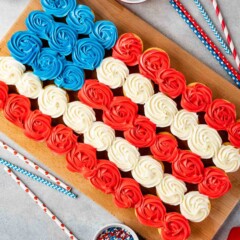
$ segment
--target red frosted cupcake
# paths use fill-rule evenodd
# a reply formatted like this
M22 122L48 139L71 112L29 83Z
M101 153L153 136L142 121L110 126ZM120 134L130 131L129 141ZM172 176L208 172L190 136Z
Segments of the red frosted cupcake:
M228 129L228 138L232 145L238 148L240 148L240 120L237 121L237 122L231 125Z
M5 82L0 81L0 110L4 108L6 102L8 97L8 87Z

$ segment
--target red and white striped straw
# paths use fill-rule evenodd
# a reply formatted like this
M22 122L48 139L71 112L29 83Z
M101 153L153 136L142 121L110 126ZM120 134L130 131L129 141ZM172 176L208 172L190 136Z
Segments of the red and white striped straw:
M240 62L238 54L233 42L227 26L224 19L219 6L216 0L211 0L217 16L220 23L225 36L228 44L232 52L234 58L236 62L238 69L239 71L240 69Z
M32 199L52 220L60 227L69 238L73 240L77 240L77 239L73 234L71 231L69 231L67 227L54 215L44 203L42 203L40 199L24 184L12 171L12 170L6 167L4 167L4 169L9 175Z
M1 147L15 156L16 156L21 160L23 161L30 166L41 173L41 174L45 176L51 180L56 184L60 186L68 191L72 190L70 189L72 188L68 186L57 178L51 174L47 171L42 168L20 153L14 149L12 148L8 145L0 140L0 147Z

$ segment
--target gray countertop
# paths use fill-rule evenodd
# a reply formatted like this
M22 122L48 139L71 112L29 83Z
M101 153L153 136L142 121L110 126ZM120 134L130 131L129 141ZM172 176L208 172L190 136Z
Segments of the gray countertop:
M36 205L7 175L0 165L0 187L1 191L0 206L0 239L9 240L56 240L68 239L66 236ZM21 176L22 179L49 207L73 232L79 239L90 240L98 229L107 223L118 222L118 220L80 192L74 191L80 197L76 200L72 199L38 183ZM165 35L176 42L185 49L227 79L231 81L219 65L206 49L195 36L169 4L167 0L148 0L146 3L131 5L125 4L128 8L151 24ZM6 32L16 19L28 3L28 0L0 0L0 38L2 38ZM239 0L235 0L227 1L219 0L225 17L237 47L240 51L240 42L239 38L240 28L240 7ZM230 228L234 226L240 225L240 204L238 204L215 237L214 240L222 240L226 239ZM201 15L196 8L193 1L183 0L190 11L199 21L204 28L213 38L213 35L207 26ZM15 157L12 156L0 149L0 156L31 171L33 171L22 163ZM1 133L0 138L38 163L38 160L34 158ZM215 23L218 23L210 2L201 0ZM229 57L233 64L235 64L233 60Z

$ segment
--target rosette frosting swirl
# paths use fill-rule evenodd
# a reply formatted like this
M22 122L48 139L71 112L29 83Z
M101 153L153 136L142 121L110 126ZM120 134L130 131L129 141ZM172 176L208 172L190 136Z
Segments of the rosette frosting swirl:
M42 83L38 77L39 76L37 76L31 72L25 72L16 84L16 87L18 91L20 94L32 99L34 99L38 98L42 90Z
M123 33L118 39L115 45L112 50L112 55L113 57L122 61L126 63L126 65L130 66L134 66L137 65L141 54L142 54L143 48L143 44L141 39L136 34L130 33Z
M106 20L96 21L93 27L92 31L89 35L93 40L97 40L105 49L110 50L115 44L118 38L118 32L116 27L114 23Z
M63 70L60 74L54 81L55 84L59 87L61 87L68 90L76 91L82 88L82 87L84 83L84 71L76 65L71 62L66 62L68 63L65 63Z
M150 80L146 78L142 75L137 73L133 73L135 74L131 74L127 77L125 82L123 86L123 90L124 94L128 97L134 102L138 104L144 104L154 93L153 85L152 84Z
M191 233L191 229L188 221L185 217L180 214L176 212L172 212L166 214L164 219L163 226L160 231L161 235L164 240L187 240L189 237Z
M92 176L90 178L91 183L98 189L102 191L107 194L114 193L117 188L118 188L121 181L121 176L119 171L117 167L112 163L106 160L100 160L97 165L95 171L94 169L95 174Z
M88 6L79 4L76 8L69 12L69 13L67 16L66 21L69 26L76 30L78 34L86 34L84 35L91 34L94 23L94 18L95 18L94 14L90 8Z
M187 140L191 138L194 128L195 127L198 125L198 116L197 114L193 112L189 112L183 109L179 111L176 114L170 128L172 133L173 134L177 137L182 140Z
M147 117L154 123L159 127L166 127L171 125L174 119L174 117L178 111L176 103L171 99L162 93L157 93L150 97L149 100L145 103L144 108L145 116Z
M143 198L139 184L134 180L130 178L123 178L119 186L116 190L114 194L114 201L117 206L121 208L132 208L139 207L142 202L142 198Z
M203 158L205 159L212 158L218 151L221 146L222 142L222 140L220 136L217 131L204 124L200 124L195 127L191 137L188 141L188 145L191 151L197 154Z
M41 11L37 10L36 11L32 11L28 16L26 20L26 25L28 29L29 30L34 33L40 38L48 40L54 24L54 20L52 16Z
M160 91L172 98L176 98L177 97L183 93L186 87L186 81L184 75L181 73L172 68L170 68L162 71L158 80L159 88Z
M92 147L89 145L81 143L77 143L73 149L72 147L72 150L68 152L66 156L67 166L68 170L72 171L73 172L77 172L82 173L85 177L89 177L87 176L92 173L93 169L95 168L97 164L96 149Z
M227 145L223 144L220 148L218 152L214 155L212 159L214 164L219 168L224 170L226 172L234 172L238 170L240 166L240 153L239 149L236 148L231 145Z
M33 33L29 31L19 31L15 33L14 33L8 43L8 48L11 54L15 59L23 64L31 64L37 56L40 51L42 47L42 41Z
M24 65L17 61L12 57L0 57L0 80L4 82L9 85L13 85L17 83L22 76L26 69Z
M156 186L160 183L163 178L163 168L161 164L162 163L160 163L150 156L141 156L138 161L136 166L132 171L132 175L135 180L143 186L147 188L155 187Z
M113 128L113 129L118 130L124 131L129 129L129 128L133 126L133 123L136 118L138 110L138 108L137 104L133 103L129 98L122 96L117 96L119 97L114 97L108 109L103 112L103 116L102 118L104 122L105 123Z
M159 160L164 161L171 162L177 158L178 154L178 145L177 141L174 136L169 133L165 132L163 132L156 135L156 139L154 143L150 148L151 151L154 157L155 158Z
M96 69L97 73L97 77L99 81L100 82L108 86L113 89L120 87L124 84L125 80L129 74L129 71L126 65L121 61L112 57L108 57L104 59L103 60L98 68Z
M77 136L73 133L72 129L69 128L62 124L59 124L53 128L46 142L48 147L54 152L60 154L65 154L73 149L77 142Z
M186 182L195 184L200 183L203 179L204 170L204 166L199 156L189 151L185 150L180 150L179 153L178 157L172 164L172 172L173 176Z
M47 116L48 115L42 114L39 110L35 110L31 112L30 113L26 119L24 125L24 134L28 137L37 141L42 141L46 140L49 136L51 132L52 127L51 126L51 117Z
M200 222L204 220L209 215L210 211L210 206L211 208L210 202L207 196L204 195L199 193L198 191L191 191L186 194L185 193L184 200L180 205L180 210L182 215L188 219L193 222Z
M184 196L184 194L187 190L185 183L183 181L179 180L172 175L170 174L164 174L164 176L159 185L156 186L157 195L158 195L163 202L168 204L176 206L180 204L183 200Z
M8 97L8 87L5 82L0 81L0 110L4 108L6 102Z
M132 145L126 140L122 138L118 137L116 137L112 144L109 148L108 150L108 154L109 160L116 164L117 167L121 170L125 172L130 171L134 169L136 165L139 160L140 154L136 147L135 147Z
M14 124L19 127L24 128L24 123L30 112L31 105L29 99L24 96L16 94L10 94L9 93L8 98L5 104L4 110L4 114L5 118Z
M217 130L227 130L227 129L231 124L235 123L236 119L236 110L235 105L223 99L215 99L208 107L204 117L206 122L209 126L214 128Z
M34 62L32 63L33 73L38 76L41 80L49 80L54 79L59 76L63 69L63 59L58 53L54 51L49 48L42 48L40 52L37 56Z
M240 148L240 123L238 120L237 122L230 126L228 130L228 138L232 145L234 145L236 147Z
M89 38L83 38L79 40L78 40L74 48L72 55L73 62L77 64L80 67L84 69L93 70L99 66L103 58L105 53L104 49L101 44L96 41L96 40Z
M97 149L99 151L103 151L108 149L111 145L115 138L115 131L110 127L103 123L99 121L95 122L94 122L90 128L84 134L84 143L90 144L91 145Z
M143 201L141 205L135 209L138 220L141 221L139 222L147 226L159 228L163 226L163 223L166 212L166 210L163 204L160 199L156 196L152 195L146 195L143 197Z
M53 118L57 118L61 116L65 111L67 107L68 97L66 91L53 85L47 85L40 94L38 101L39 108L41 112L52 117Z
M73 50L77 40L77 33L70 27L67 24L63 23L54 23L50 36L48 43L49 43L50 48L62 55L66 56L72 53Z
M211 198L218 198L224 195L230 190L232 186L230 181L226 173L222 170L215 167L209 167L204 169L204 178L202 182L198 184L198 189L200 193L205 195Z
M156 136L156 125L152 123L149 119L143 116L140 115L139 114L133 123L133 127L129 128L128 130L124 131L124 135L125 139L135 146L140 148L149 147L155 142Z
M181 106L188 111L193 112L199 112L206 111L206 110L208 106L212 101L212 91L206 85L199 83L193 83L188 85L182 95L181 102Z
M74 101L67 104L67 109L63 115L63 120L66 125L71 128L77 133L80 134L85 132L88 131L94 121L96 121L95 113L92 108L91 108L84 104L78 101Z
M98 109L103 109L101 110L108 109L108 108L113 98L113 94L110 88L101 83L100 84L97 80L93 80L89 79L91 80L86 80L84 85L80 91L78 93L78 97L80 101L93 108Z
M55 16L56 17L60 17L58 18L64 17L72 10L76 7L76 0L60 0L56 1L52 0L41 0L41 3L42 7L47 14L50 14Z
M162 71L168 69L170 66L170 60L168 54L164 51L158 48L149 48L151 49L147 49L141 56L139 62L139 70L141 74L148 78L152 80L156 83L158 83L158 80Z

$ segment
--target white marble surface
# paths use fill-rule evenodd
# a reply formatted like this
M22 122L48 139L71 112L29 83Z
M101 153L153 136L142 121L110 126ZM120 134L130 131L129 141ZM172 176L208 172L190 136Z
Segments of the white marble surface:
M1 192L0 205L0 239L9 240L56 240L68 239L64 234L7 175L0 165L0 188ZM71 199L45 186L21 176L23 180L49 207L75 234L79 239L90 240L99 227L112 222L117 222L118 220L97 205L91 200L79 192L75 191L80 197L76 200ZM148 0L147 2L134 5L125 5L133 11L180 45L227 79L231 81L216 61L211 56L208 52L169 4L167 0ZM0 7L1 11L0 18L0 37L1 39L27 4L29 0L0 0ZM219 0L229 25L238 49L240 49L240 42L239 38L240 26L240 7L239 0L235 0L227 1ZM225 223L223 227L216 236L214 240L223 240L227 237L229 230L232 226L240 225L239 212L240 214L240 205L238 205ZM211 36L213 36L203 19L194 5L193 1L183 0L183 2L200 22ZM31 171L33 171L18 160L0 149L0 156ZM36 161L38 160L33 158L27 153L16 145L12 141L2 134L0 134L0 139L5 141ZM207 10L210 14L215 22L217 23L210 1L202 1Z

